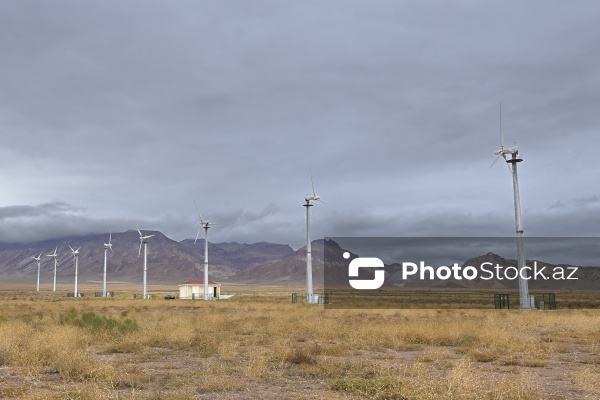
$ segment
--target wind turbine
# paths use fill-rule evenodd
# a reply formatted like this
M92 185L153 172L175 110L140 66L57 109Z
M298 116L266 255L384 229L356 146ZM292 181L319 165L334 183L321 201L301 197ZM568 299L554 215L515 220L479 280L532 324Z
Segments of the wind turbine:
M515 142L513 147L509 149L504 148L502 128L502 114L500 105L500 126L501 146L495 153L496 157L491 166L492 167L500 157L504 158L512 175L513 181L513 188L515 215L517 246L517 251L519 278L520 309L535 309L533 296L529 296L528 281L524 276L525 258L524 239L524 235L521 212L517 168L517 163L524 161L519 156L519 149ZM512 157L507 158L507 154Z
M49 257L55 258L54 259L54 270L53 287L53 291L56 291L56 283L57 265L57 259L58 255L57 254L57 250L58 246L56 246L54 253L46 255Z
M148 239L156 235L150 235L144 236L139 229L136 228L140 236L140 244L138 256L138 258L141 254L142 242L144 245L144 257L143 280L143 299L147 299L147 247Z
M194 202L197 212L200 219L199 221L200 227L198 231L195 239L194 244L196 243L200 233L200 229L204 229L205 233L204 254L204 300L210 300L212 296L208 292L208 229L214 225L207 220L203 220L195 201Z
M103 297L107 297L107 252L109 248L112 254L114 254L112 247L111 240L112 236L112 232L110 232L109 235L109 242L104 244L104 260L103 281L103 286L102 295Z
M74 297L79 297L78 288L78 258L80 247L75 250L69 245L69 247L74 257L75 267L75 271L74 292Z
M41 261L41 257L42 253L40 253L38 257L32 256L31 258L37 261L38 268L37 275L37 287L36 291L39 292L40 290L40 273Z
M312 268L312 257L310 229L310 207L312 207L314 201L319 201L323 203L320 199L320 196L316 195L312 175L312 171L310 171L311 179L311 183L313 192L313 196L305 196L305 204L302 206L306 207L306 228L307 226L306 234L307 238L306 253L306 271L307 293L307 303L310 304L316 303L314 297L313 291Z

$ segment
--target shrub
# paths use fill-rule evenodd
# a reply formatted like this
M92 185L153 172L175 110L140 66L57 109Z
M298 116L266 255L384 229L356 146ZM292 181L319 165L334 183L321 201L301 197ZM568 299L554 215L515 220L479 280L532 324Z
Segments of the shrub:
M97 315L93 312L84 312L80 313L75 309L72 308L66 313L60 315L59 323L63 325L71 325L87 329L94 333L105 332L118 332L122 334L131 333L138 330L138 325L135 320L128 318L123 318L119 319L108 316Z

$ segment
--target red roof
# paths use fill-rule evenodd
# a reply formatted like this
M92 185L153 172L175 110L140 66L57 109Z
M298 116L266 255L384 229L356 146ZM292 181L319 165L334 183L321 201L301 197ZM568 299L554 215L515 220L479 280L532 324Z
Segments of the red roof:
M199 285L197 284L203 285L204 283L204 281L198 280L192 280L184 283L184 284L195 285ZM208 284L214 285L218 285L218 283L217 282L209 281L208 280Z

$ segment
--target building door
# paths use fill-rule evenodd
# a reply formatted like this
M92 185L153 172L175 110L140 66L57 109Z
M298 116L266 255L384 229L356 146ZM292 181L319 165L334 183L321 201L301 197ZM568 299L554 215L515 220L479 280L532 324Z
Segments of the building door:
M217 298L217 286L214 286L213 291L214 289L214 298Z

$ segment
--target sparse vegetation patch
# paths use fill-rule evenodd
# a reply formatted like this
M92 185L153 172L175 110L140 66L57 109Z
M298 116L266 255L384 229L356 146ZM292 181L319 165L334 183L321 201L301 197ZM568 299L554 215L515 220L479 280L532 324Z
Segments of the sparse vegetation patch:
M0 299L3 312L0 324L0 396L18 398L142 399L173 398L282 398L289 397L399 399L421 400L442 398L530 400L544 398L596 398L598 391L598 373L597 351L600 327L600 310L564 310L550 313L536 312L481 310L326 310L321 307L283 302L277 297L269 300L265 295L256 301L240 296L227 302L172 302L112 299L43 301Z

